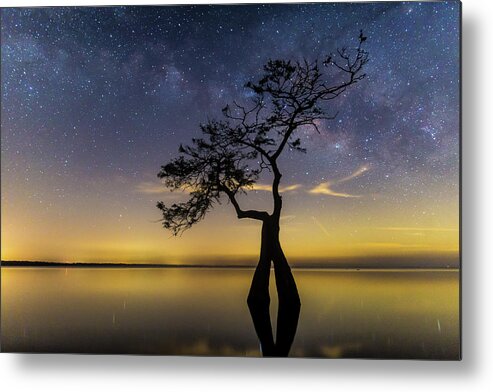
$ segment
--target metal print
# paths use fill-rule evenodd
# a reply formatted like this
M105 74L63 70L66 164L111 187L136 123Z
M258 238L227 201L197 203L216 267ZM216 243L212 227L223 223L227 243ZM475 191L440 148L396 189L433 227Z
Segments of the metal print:
M1 230L1 351L24 352L345 358L460 359L460 156L460 2L414 2L29 8L1 8L1 173L2 177Z

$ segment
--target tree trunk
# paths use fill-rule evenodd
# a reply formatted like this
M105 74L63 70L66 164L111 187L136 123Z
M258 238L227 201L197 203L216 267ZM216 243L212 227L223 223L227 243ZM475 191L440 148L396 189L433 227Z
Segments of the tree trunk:
M255 271L247 301L257 335L259 338L264 356L287 356L296 332L301 304L295 281L280 244L279 237L279 219L271 217L263 221L260 257ZM269 309L270 303L269 284L271 261L274 265L275 277L279 303L276 339L275 343L273 337Z

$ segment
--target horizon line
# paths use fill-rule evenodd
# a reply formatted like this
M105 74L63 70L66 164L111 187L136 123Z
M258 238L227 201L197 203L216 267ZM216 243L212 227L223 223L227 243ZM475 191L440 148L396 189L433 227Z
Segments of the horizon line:
M252 269L256 268L256 264L226 264L222 265L204 264L166 264L144 263L136 263L86 262L60 262L38 261L6 261L0 260L0 266L9 267L46 267L77 268L86 268L90 267L95 268L175 268L216 269L220 268L227 269ZM396 266L357 265L321 265L316 263L301 265L295 263L290 267L293 269L327 269L350 270L441 270L458 271L460 266L451 265L431 266L408 265Z

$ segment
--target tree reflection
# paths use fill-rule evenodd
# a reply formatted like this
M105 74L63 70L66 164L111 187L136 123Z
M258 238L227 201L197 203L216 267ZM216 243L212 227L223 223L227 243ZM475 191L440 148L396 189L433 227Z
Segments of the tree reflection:
M300 300L296 285L289 267L287 264L280 261L274 262L276 282L279 304L277 318L277 324L276 339L274 340L269 310L270 304L269 288L270 266L270 260L261 259L255 271L247 302L256 333L260 341L262 354L265 357L287 357L296 333L301 306Z

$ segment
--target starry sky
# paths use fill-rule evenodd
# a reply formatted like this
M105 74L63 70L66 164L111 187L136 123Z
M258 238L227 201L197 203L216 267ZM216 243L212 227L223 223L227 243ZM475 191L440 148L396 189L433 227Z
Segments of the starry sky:
M232 264L256 261L260 240L259 222L238 220L227 201L215 208L204 220L178 238L161 228L156 201L174 202L187 199L185 194L167 192L155 177L161 165L178 155L178 146L200 135L199 123L221 116L221 108L232 101L249 98L244 83L257 77L267 59L321 59L338 47L355 45L360 29L364 29L371 61L366 65L367 78L331 104L330 110L339 111L337 119L320 123L320 134L308 127L298 130L307 154L287 151L280 161L284 204L281 237L287 258L295 263L361 263L378 260L384 266L399 266L411 262L425 266L457 265L459 246L459 66L460 4L456 2L358 3L222 6L6 8L1 10L1 210L2 260L23 260ZM270 180L267 174L240 202L244 207L271 208L271 198L266 190Z

